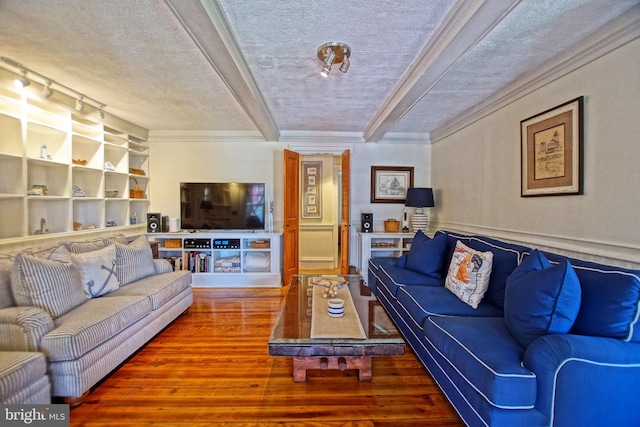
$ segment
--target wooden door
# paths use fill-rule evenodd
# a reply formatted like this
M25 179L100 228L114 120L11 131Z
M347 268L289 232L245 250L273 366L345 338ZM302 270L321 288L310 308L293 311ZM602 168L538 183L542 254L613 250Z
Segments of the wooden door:
M341 217L341 227L340 234L341 243L340 258L340 270L342 274L349 274L349 249L350 227L350 151L348 150L342 154L342 172Z
M283 276L284 284L289 284L291 276L298 273L299 251L299 196L300 192L299 187L299 154L293 151L284 149L284 220L283 243Z

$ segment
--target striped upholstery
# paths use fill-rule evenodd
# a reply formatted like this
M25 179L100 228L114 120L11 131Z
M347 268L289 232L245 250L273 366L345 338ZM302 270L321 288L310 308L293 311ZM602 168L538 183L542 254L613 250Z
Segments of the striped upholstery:
M47 367L43 353L10 351L12 352L0 352L0 403L5 404L46 404L51 402L49 381L46 375Z
M10 307L0 310L0 350L38 351L39 344L43 336L54 328L52 317L47 312L35 307Z
M123 286L143 278L150 276L155 275L155 266L153 260L153 255L147 237L142 235L127 245L116 243L116 269L119 282Z
M91 299L79 307L55 320L56 328L44 336L41 342L41 349L50 361L72 360L78 358L95 347L107 341L148 314L151 309L151 304L148 298L144 296L122 296L120 297L104 297Z
M71 264L43 259L23 254L17 254L14 264L14 280L12 280L12 288L14 299L18 305L39 307L49 312L54 319L66 313L87 300L83 290L81 281L77 270L73 269Z
M164 259L153 259L155 270L155 274L159 274L168 273L173 271L173 267L171 263L168 261Z
M109 297L114 296L137 295L144 295L148 296L152 304L152 310L156 310L182 291L190 286L191 278L189 271L172 271L169 273L148 277L135 282L116 291L107 295Z
M0 259L0 309L3 308L15 306L15 301L11 289L11 277L13 269L13 261L9 259Z

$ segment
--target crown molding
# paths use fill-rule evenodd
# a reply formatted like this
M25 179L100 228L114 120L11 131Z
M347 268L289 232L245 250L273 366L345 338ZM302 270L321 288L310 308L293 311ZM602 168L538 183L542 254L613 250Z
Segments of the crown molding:
M151 130L149 133L149 142L170 142L197 143L201 142L212 143L218 142L222 143L237 142L266 142L264 136L258 131L201 131Z
M279 142L292 143L307 143L338 144L357 144L364 143L364 139L361 132L316 131L281 131L280 134Z
M431 132L431 142L435 143L453 134L544 86L574 71L640 37L640 4L610 23L584 40L572 49L557 56L546 62L543 66L515 81L482 102L464 112L453 120Z

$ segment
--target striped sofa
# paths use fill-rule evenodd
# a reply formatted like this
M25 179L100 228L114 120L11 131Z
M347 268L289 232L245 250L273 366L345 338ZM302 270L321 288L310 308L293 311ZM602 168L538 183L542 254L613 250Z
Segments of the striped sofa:
M45 360L51 396L58 397L72 405L81 404L91 388L128 358L192 305L191 274L187 271L174 271L168 261L153 259L146 236L142 235L130 242L123 234L113 237L81 242L70 242L43 247L35 247L12 253L0 254L0 369L0 396L9 403L36 403L28 390L35 378L16 380L16 376L10 376L8 370L20 368L10 357L20 357L35 366ZM29 367L28 372L37 372Z

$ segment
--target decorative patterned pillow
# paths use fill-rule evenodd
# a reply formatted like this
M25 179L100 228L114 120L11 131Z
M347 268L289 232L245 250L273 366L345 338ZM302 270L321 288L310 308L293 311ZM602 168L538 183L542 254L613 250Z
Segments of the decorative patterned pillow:
M581 303L581 286L578 278L569 261L564 261L557 265L552 265L540 251L535 250L524 259L507 280L505 298L505 323L511 333L525 348L538 337L548 334L557 334L566 333L570 331L577 317Z
M62 262L40 258L24 254L18 254L14 262L12 280L11 284L14 298L18 305L39 307L48 312L54 319L61 316L81 304L86 302L87 298L83 290L80 276L78 271L71 262Z
M493 254L491 251L483 252L477 251L468 247L461 242L457 241L445 281L445 286L461 300L475 309L479 304L488 288L490 276L492 270Z
M155 268L153 260L153 254L146 235L142 235L137 238L127 245L115 243L116 253L116 271L119 282L123 286L141 279L155 274Z
M107 294L120 288L120 283L117 278L116 271L116 249L114 245L110 245L98 250L76 254L70 254L72 260L74 264L79 270L87 297L92 298Z

